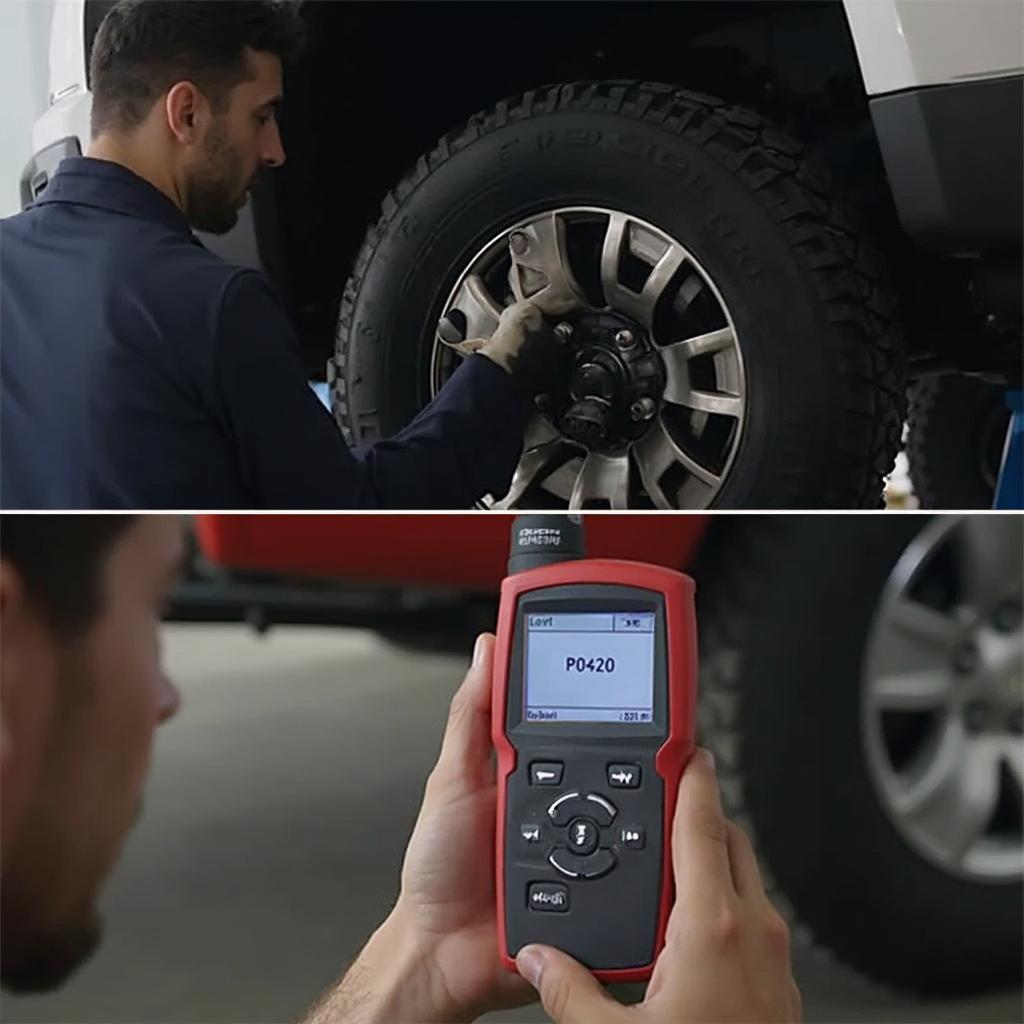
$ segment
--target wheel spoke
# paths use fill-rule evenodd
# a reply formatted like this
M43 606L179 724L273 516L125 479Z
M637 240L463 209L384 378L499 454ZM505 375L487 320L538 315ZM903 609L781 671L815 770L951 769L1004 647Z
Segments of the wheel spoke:
M677 506L662 489L660 479L674 463L681 464L691 475L708 489L709 493L720 483L720 477L699 463L678 445L668 432L663 420L659 417L640 441L636 443L633 450L635 459L646 490L651 499L658 507L670 509Z
M517 302L527 299L541 301L549 290L560 295L574 297L579 306L586 306L585 297L572 272L566 243L564 222L555 212L517 230L529 240L526 252L515 257L510 273L510 283Z
M494 504L495 509L507 509L516 507L530 486L541 481L555 467L557 458L565 449L565 444L560 438L540 445L524 452L515 470L510 488L507 494Z
M653 322L654 311L658 301L685 260L683 251L674 246L668 246L655 265L647 279L639 296L638 312L642 311L642 315L636 318L650 328Z
M676 393L671 399L666 393L665 400L695 410L738 418L742 416L744 404L742 397L721 392L714 392L692 389L687 389L682 394Z
M1011 738L1005 738L1002 747L1002 758L1022 795L1024 795L1024 745Z
M1020 567L1024 558L1024 527L1018 516L966 516L956 527L955 534L965 601L983 614L997 600L1015 587L1019 589Z
M952 649L956 636L956 622L949 616L905 596L901 596L889 606L887 615L898 634L916 641L924 651L916 647L913 652L915 659L928 650L939 649L946 652Z
M607 305L613 308L618 308L619 294L622 290L619 280L619 273L622 251L628 235L628 220L623 214L613 214L609 217L600 258L600 275Z
M938 706L949 694L952 683L950 668L958 633L957 624L952 618L911 599L904 594L883 606L870 669L873 678L869 685L869 697L881 707L898 707L901 702L915 703L915 695L921 707L934 695L936 699L931 706Z
M611 456L591 451L586 457L574 484L569 504L570 509L575 510L585 508L587 502L606 501L610 509L627 509L629 505L629 460L627 455Z
M730 326L669 344L659 349L671 382L673 373L678 374L685 371L687 363L693 358L703 355L712 355L728 350L734 346L736 340L734 332Z
M489 338L495 332L503 308L494 300L482 278L477 274L470 274L461 284L452 301L450 309L461 311L466 318L466 339Z
M869 700L876 711L930 711L946 706L952 695L952 682L948 673L925 670L896 672L870 681Z
M990 737L967 738L959 719L949 719L933 757L923 774L896 798L896 811L924 835L937 854L951 863L961 864L966 854L983 833L994 812L999 793L998 755L1000 742Z
M686 259L684 252L678 246L667 244L654 264L640 292L633 291L620 280L622 258L630 243L631 227L629 218L622 214L611 214L606 230L600 261L600 274L606 301L609 306L648 327L652 326L655 306Z

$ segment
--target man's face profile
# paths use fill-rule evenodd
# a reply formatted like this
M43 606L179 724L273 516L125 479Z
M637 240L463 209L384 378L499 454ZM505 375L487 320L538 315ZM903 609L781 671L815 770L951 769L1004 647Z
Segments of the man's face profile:
M0 981L11 991L41 991L58 985L97 948L101 932L98 901L103 882L117 861L125 837L137 816L155 728L177 710L178 693L161 671L158 633L160 610L179 569L183 547L180 526L174 517L139 517L116 538L102 560L98 607L87 626L71 635L61 635L28 595L16 567L6 559L0 565L0 695L2 699L2 758L0 762L3 808L0 837L1 924Z
M205 133L199 141L196 155L186 168L183 195L185 216L194 228L214 234L224 234L233 228L262 168L278 166L285 160L276 119L276 110L281 98L281 61L271 55L248 51L247 58L251 76L230 90L226 110L211 112Z

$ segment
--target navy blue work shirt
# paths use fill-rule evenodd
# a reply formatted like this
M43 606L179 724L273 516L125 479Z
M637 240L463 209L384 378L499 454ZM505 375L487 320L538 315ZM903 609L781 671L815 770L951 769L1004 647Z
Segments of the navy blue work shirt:
M37 203L0 223L0 502L3 508L466 508L485 494L506 492L522 445L523 413L508 374L482 355L468 357L431 404L395 437L364 449L349 450L332 418L308 386L296 337L276 294L260 273L228 264L202 246L173 202L151 184L116 163L83 157L66 159Z

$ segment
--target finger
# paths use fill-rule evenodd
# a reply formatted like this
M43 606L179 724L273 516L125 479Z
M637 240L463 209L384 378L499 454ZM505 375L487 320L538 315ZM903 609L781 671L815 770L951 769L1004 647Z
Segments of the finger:
M802 994L794 979L790 983L790 1020L795 1024L799 1024L803 1019L803 1005Z
M727 823L722 812L713 759L707 751L698 749L690 759L681 778L673 831L673 859L677 892L681 901L689 905L698 902L721 902L722 895L735 896L729 860Z
M491 679L494 644L494 634L484 633L477 637L471 664L461 685L452 698L448 719L436 770L445 777L460 776L473 785L490 776L490 725Z
M589 971L569 956L551 947L531 945L523 948L516 957L517 969L537 990L545 1011L555 1024L592 1024L596 1021L612 1021L623 1013L621 1005L612 999Z
M452 343L444 342L447 347L461 354L468 355L476 352L489 342L487 339L476 338Z
M758 901L767 899L759 866L751 843L745 832L733 822L727 821L727 837L728 852L735 889L741 898Z

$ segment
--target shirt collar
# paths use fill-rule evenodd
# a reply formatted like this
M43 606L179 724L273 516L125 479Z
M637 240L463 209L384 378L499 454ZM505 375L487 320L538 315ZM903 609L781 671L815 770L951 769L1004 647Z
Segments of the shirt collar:
M69 157L61 161L53 178L33 206L60 203L87 205L159 222L171 228L190 233L189 225L182 212L171 199L148 181L127 168L114 162L88 157Z

